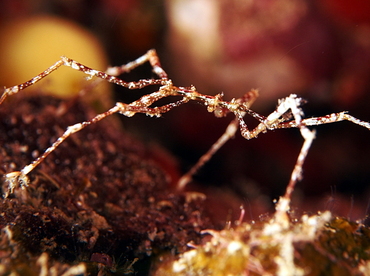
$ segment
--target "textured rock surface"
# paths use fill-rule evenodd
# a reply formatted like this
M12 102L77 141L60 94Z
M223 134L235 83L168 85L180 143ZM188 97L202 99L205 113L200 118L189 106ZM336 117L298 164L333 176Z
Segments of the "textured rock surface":
M168 188L171 181L169 176L174 174L171 168L166 168L154 161L162 158L159 151L155 151L156 157L140 143L110 124L108 120L90 126L69 138L30 174L30 186L26 189L16 189L15 194L0 202L0 224L3 230L1 248L3 272L18 271L20 267L41 267L39 259L43 260L47 259L51 267L56 266L60 273L66 270L66 265L55 265L59 262L70 265L82 262L89 264L86 269L96 272L100 270L114 271L117 265L117 271L125 272L135 258L139 259L133 266L133 270L144 276L149 268L152 256L168 251L175 253L184 251L188 242L201 242L200 230L211 227L208 219L204 214L199 199L187 200L185 195L173 193ZM61 101L46 97L38 97L26 98L24 94L19 94L5 102L0 109L0 175L20 169L38 156L63 133L67 126L83 121L93 116L93 112L77 100ZM105 254L100 261L91 266L90 259L93 253ZM39 257L43 252L47 253L43 258Z

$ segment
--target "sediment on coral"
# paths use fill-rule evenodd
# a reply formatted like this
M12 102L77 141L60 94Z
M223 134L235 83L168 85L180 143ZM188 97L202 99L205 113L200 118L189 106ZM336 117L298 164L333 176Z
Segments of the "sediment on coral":
M0 211L2 265L0 269L6 273L17 271L22 267L37 267L37 261L43 253L48 255L48 264L64 264L71 267L81 262L86 263L91 276L103 269L127 274L127 267L143 276L148 272L152 256L164 252L183 253L187 248L186 244L191 241L197 243L201 241L201 230L213 226L204 211L200 199L187 200L185 194L179 194L170 190L170 177L172 168L166 168L155 161L150 150L121 130L111 126L109 120L94 124L69 138L34 171L30 175L30 183L27 189L16 188L14 194L0 201ZM21 168L38 156L60 136L69 125L84 121L95 113L78 99L62 101L50 97L26 96L22 94L13 97L0 108L0 173L2 177L7 173ZM92 262L91 258L94 253L103 254L112 261ZM3 183L3 193L6 189L7 183ZM66 270L64 265L60 272Z

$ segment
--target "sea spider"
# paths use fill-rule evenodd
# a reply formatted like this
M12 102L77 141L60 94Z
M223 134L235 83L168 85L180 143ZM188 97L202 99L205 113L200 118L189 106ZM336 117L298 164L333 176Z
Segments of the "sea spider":
M5 180L8 184L8 190L5 194L5 198L19 185L23 188L28 186L29 181L27 175L37 166L66 139L72 134L115 113L120 113L125 116L130 117L138 113L159 117L172 109L190 101L198 101L207 107L208 112L213 112L216 117L222 117L229 113L235 114L235 119L231 121L223 135L215 142L208 152L204 154L188 173L181 177L178 183L178 188L183 189L200 167L227 141L234 136L239 126L242 136L247 139L253 138L269 130L284 128L299 128L304 141L284 197L286 200L280 201L276 209L285 212L289 207L290 199L295 183L301 178L302 166L311 144L315 136L315 130L310 130L307 126L319 125L347 120L351 122L370 129L370 123L362 121L344 112L334 113L324 116L309 118L303 118L303 112L301 106L303 99L294 94L278 101L278 105L275 111L265 117L251 110L251 106L258 96L257 90L252 90L246 93L242 98L229 101L223 100L223 93L212 96L199 93L194 86L188 87L179 87L174 85L161 65L155 50L150 50L137 59L122 66L108 68L106 72L95 70L64 56L53 65L33 78L21 84L5 89L0 99L0 104L9 96L17 93L41 80L63 65L82 72L90 78L96 77L100 81L105 80L132 90L150 86L160 86L158 90L143 96L137 100L130 103L117 102L113 107L89 120L69 126L66 130L42 155L19 171L12 172L5 174ZM127 82L116 76L126 73L145 63L149 62L158 78L142 79L137 81ZM247 114L260 121L253 130L249 130L243 118ZM180 96L182 99L160 106L153 106L157 101L170 96Z

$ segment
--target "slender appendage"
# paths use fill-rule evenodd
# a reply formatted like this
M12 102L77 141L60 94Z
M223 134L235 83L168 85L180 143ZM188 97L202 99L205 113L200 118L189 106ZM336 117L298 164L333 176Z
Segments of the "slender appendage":
M82 72L91 77L96 77L121 86L131 89L140 89L146 86L153 85L163 85L167 76L166 72L160 67L160 63L155 51L156 50L149 50L148 52L134 61L120 67L112 67L107 70L107 73L95 70L63 55L61 59L41 73L29 80L19 85L13 86L5 89L0 99L0 104L9 96L15 94L24 89L38 82L63 65ZM150 62L153 68L153 71L162 79L143 79L136 82L126 82L116 77L118 75L125 72L128 72L141 65L146 62Z
M5 194L5 198L10 194L8 193L13 193L14 189L19 185L22 187L28 186L29 181L27 175L34 169L51 153L56 150L58 146L62 143L71 135L81 130L87 126L91 124L96 123L101 120L113 114L118 112L122 114L130 117L137 113L143 113L152 116L160 116L161 113L167 112L173 108L178 106L188 101L188 99L184 98L176 102L168 104L163 106L151 108L147 106L151 104L151 101L146 102L145 106L142 99L144 95L141 99L130 104L118 102L114 107L103 113L99 114L90 120L67 127L66 131L40 156L36 159L30 164L25 166L21 171L17 172L12 172L5 175L5 180L8 184L8 190ZM159 98L161 98L159 93Z
M180 178L177 184L177 189L181 190L185 188L186 185L190 182L191 182L193 175L195 175L198 170L207 162L208 162L213 155L231 138L233 138L235 134L238 129L238 120L234 119L228 126L226 130L223 134L211 147L204 155L202 155L195 165L193 165L191 169L185 174Z
M302 179L303 165L313 141L315 137L315 130L310 130L303 122L302 116L304 115L300 105L301 99L294 95L290 95L290 96L280 101L276 111L271 114L267 117L272 122L277 119L278 119L289 110L292 112L297 127L299 128L304 141L293 170L291 176L290 180L284 195L280 198L275 207L276 211L274 215L274 219L270 222L273 224L265 226L265 231L270 231L271 225L273 229L277 227L281 230L286 229L290 226L290 220L288 216L288 212L290 208L291 199L296 183ZM291 264L293 263L293 259L287 260ZM291 250L291 248L286 248L286 250Z
M160 61L155 50L151 48L147 53L133 61L121 66L110 67L106 72L107 74L117 76L123 73L127 73L139 66L147 62L149 62L153 68L153 72L157 74L159 77L164 79L169 78L167 74L161 66Z
M19 184L23 188L28 186L29 181L27 175L47 157L51 153L63 142L71 135L81 130L89 125L97 122L121 110L121 106L117 105L107 111L96 116L90 120L67 127L66 131L40 156L31 163L27 165L20 171L16 172L12 172L5 175L5 180L8 184L8 190L5 194L6 198L11 192L12 194L14 190Z
M161 66L160 62L155 50L149 50L146 54L125 65L117 67L111 67L105 72L95 70L67 57L63 57L43 72L28 81L16 86L5 88L0 100L0 104L10 95L15 94L41 80L63 65L82 72L90 78L96 77L100 80L104 80L131 89L140 89L147 86L159 86L156 91L143 96L139 99L128 104L119 102L112 108L88 121L68 127L64 134L36 160L19 171L8 173L5 178L10 185L6 196L14 190L16 186L26 187L28 183L27 175L64 141L72 134L79 131L88 125L94 123L115 113L120 113L129 117L139 113L158 117L176 107L190 101L197 101L206 106L208 112L213 112L216 117L222 117L229 113L233 113L236 118L230 123L225 132L191 170L180 179L178 186L181 190L192 178L193 174L206 162L236 133L238 124L243 137L250 140L267 131L282 128L299 128L305 141L298 161L286 194L289 199L295 183L300 176L303 162L313 138L306 133L314 133L305 126L319 125L346 120L370 129L370 124L360 120L344 112L336 113L320 117L302 119L303 113L300 107L302 99L293 94L286 98L279 101L277 109L266 117L249 109L259 94L255 89L247 93L240 99L234 99L224 102L222 93L212 96L199 93L194 86L188 87L175 87ZM116 77L121 74L129 72L146 62L150 62L153 72L160 78L142 79L138 81L128 82ZM260 122L253 130L249 130L243 118L246 114L250 115ZM161 106L154 106L158 100L171 96L181 96L180 100ZM293 114L294 120L289 115L289 110Z
M52 72L54 71L64 64L63 60L58 60L55 64L51 66L43 72L39 74L33 78L19 85L14 86L9 88L5 88L3 93L0 99L0 105L6 98L6 97L17 93L22 90L36 83L47 76Z
M370 123L358 119L350 115L346 112L340 112L338 113L334 113L327 115L318 117L308 118L302 120L302 124L306 125L307 126L313 126L332 123L343 121L348 121L366 128L370 130ZM276 128L294 128L298 127L297 123L294 121L291 121L287 122L283 122L277 125Z
M305 127L301 127L301 133L304 139L305 139L298 157L295 166L291 175L290 181L286 189L286 191L284 197L290 199L296 183L302 179L302 177L303 165L309 150L315 137L316 132Z
M234 120L230 122L222 136L217 140L205 154L201 156L201 157L195 165L193 165L191 169L180 178L177 184L177 189L181 190L185 188L188 183L191 182L192 178L201 167L207 162L208 162L213 155L230 139L234 137L237 130L238 130L238 126L239 122L237 117ZM239 103L244 103L248 109L254 102L258 96L258 90L251 90L244 95L240 100L239 98ZM222 110L217 110L217 105L212 111L214 111L217 117L221 117L226 114L221 114ZM239 115L242 117L246 114L243 112Z
M301 149L299 154L294 168L292 172L290 180L285 192L284 196L280 197L275 207L276 212L275 212L273 221L271 221L281 229L288 229L290 224L290 219L288 215L290 208L291 201L291 197L297 182L302 179L303 165L309 150L315 137L315 130L310 130L306 127L302 126L300 130L302 135L304 139L304 142Z
M295 95L291 95L291 96L281 101L276 111L270 115L273 119L278 118L288 110L290 109L292 113L296 123L300 130L301 134L304 139L304 142L301 149L299 154L288 185L286 189L285 195L281 198L276 206L276 216L282 216L284 217L289 210L291 197L292 193L297 182L301 180L302 178L303 165L309 150L313 141L315 137L315 131L308 129L306 125L303 122L302 116L304 115L302 110L300 106L301 99L296 97Z

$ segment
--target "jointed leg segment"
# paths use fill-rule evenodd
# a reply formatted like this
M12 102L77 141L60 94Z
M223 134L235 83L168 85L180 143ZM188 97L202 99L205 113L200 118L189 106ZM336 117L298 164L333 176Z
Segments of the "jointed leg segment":
M121 86L131 89L140 89L146 86L153 85L162 85L166 84L167 74L161 67L155 50L149 50L147 53L140 57L138 59L123 66L110 68L105 72L98 71L84 65L74 60L64 56L58 61L44 71L33 78L19 85L11 87L5 89L0 99L0 104L9 96L18 92L38 82L63 65L82 72L86 74L90 77L96 77ZM117 76L123 73L128 72L141 65L146 62L150 62L153 68L154 73L156 73L161 79L143 79L136 82L126 82L116 77Z

